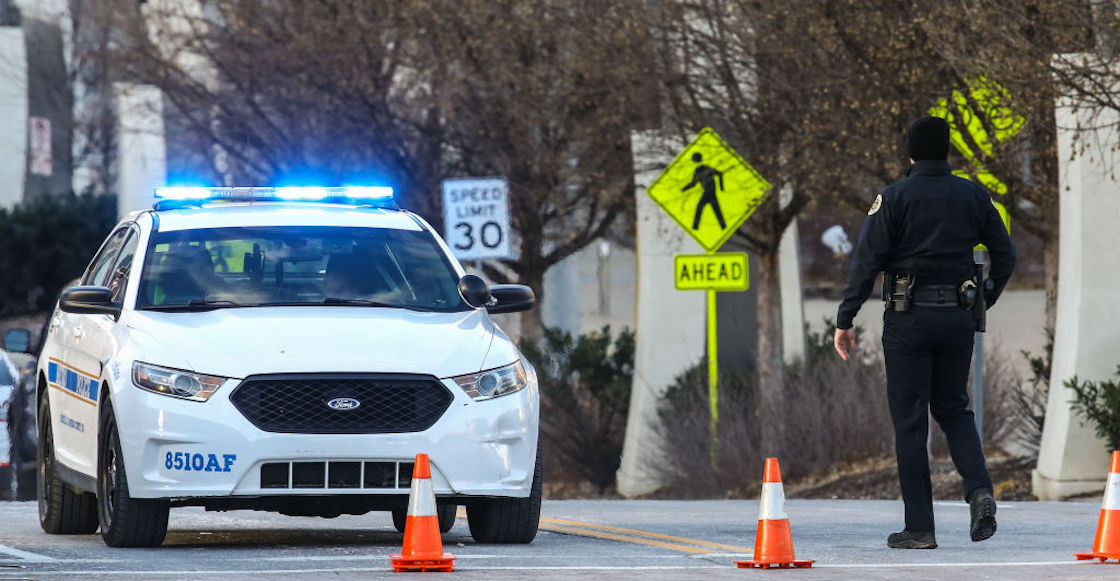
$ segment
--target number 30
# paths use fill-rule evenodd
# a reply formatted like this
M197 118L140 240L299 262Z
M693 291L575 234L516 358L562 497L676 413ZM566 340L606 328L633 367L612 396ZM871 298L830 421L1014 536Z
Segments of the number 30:
M504 236L501 226L497 222L491 221L486 221L480 229L480 241L483 246L490 249L496 248L502 243ZM474 232L473 228L469 223L460 222L455 225L455 229L459 230L466 243L456 242L453 246L458 250L470 250L475 245Z

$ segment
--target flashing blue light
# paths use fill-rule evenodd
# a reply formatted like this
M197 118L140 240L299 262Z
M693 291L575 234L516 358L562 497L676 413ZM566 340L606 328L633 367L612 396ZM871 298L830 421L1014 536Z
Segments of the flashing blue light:
M391 199L395 193L391 187L383 186L347 186L343 188L347 197L362 199L369 199L373 200L380 199Z
M274 192L276 197L284 200L297 201L305 201L322 200L331 197L336 197L340 194L327 188L314 186L289 186L275 188Z
M393 188L384 186L356 186L334 187L309 186L261 187L203 187L185 186L157 188L155 192L157 203L165 202L177 205L184 203L214 201L295 201L332 202L358 204L389 205L393 202Z
M180 201L208 199L212 197L211 189L204 187L164 187L155 189L155 198L162 199Z

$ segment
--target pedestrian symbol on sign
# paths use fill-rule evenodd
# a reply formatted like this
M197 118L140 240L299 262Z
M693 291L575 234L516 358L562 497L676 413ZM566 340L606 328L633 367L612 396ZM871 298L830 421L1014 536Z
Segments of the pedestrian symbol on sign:
M726 241L766 198L770 184L764 179L711 129L706 128L685 148L648 189L649 196L708 252L714 252Z
M699 164L695 171L691 182L681 189L686 191L699 184L703 189L703 193L698 203L692 227L693 230L698 230L704 207L710 204L722 230L726 228L726 224L720 209L717 193L717 179L719 191L723 189L723 173L708 166L701 164L704 156L698 152L692 155L692 161Z

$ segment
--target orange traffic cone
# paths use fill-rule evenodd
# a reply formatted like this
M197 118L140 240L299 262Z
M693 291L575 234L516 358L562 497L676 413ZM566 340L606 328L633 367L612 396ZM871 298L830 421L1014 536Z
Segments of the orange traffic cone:
M415 458L403 544L401 554L390 554L393 569L397 572L412 571L440 571L449 572L453 570L454 555L443 552L435 497L432 485L429 461L427 454L417 454Z
M1113 451L1110 468L1105 490L1095 539L1092 552L1086 553L1075 553L1075 557L1080 560L1098 559L1102 562L1112 559L1120 560L1120 451Z
M788 517L785 508L785 500L778 460L774 458L767 458L765 466L763 486L761 496L758 525L754 554L754 559L745 561L736 561L738 568L770 568L811 567L814 560L796 560Z

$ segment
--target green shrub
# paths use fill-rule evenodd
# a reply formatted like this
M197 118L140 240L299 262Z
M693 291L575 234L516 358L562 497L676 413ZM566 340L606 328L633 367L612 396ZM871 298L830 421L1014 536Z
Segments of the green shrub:
M1074 391L1075 397L1071 402L1072 409L1094 424L1096 434L1106 440L1110 450L1120 450L1120 382L1112 381L1104 381L1096 382L1088 381L1081 383L1076 376L1063 384ZM1120 366L1117 366L1117 376L1120 376Z
M48 311L66 283L80 276L101 243L117 221L116 196L68 195L59 196L38 196L25 201L10 210L0 208L0 317Z
M522 342L521 349L537 370L541 393L541 418L542 448L546 462L560 470L550 470L550 474L567 475L568 479L582 478L596 486L601 494L614 485L615 475L620 463L633 376L635 341L634 333L625 329L612 338L610 327L577 337L557 328L545 328L541 344Z

